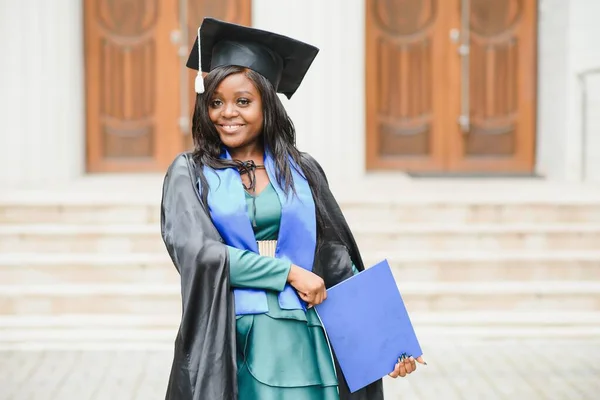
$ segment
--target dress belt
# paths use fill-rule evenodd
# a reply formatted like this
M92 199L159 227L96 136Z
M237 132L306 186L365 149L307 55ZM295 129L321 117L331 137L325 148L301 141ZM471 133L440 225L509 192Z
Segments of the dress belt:
M262 256L275 257L275 253L277 245L277 240L261 240L257 241L259 253Z

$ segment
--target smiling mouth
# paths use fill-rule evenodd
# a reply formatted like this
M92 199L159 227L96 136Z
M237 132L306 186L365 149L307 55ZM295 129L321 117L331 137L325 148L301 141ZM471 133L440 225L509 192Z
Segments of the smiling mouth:
M222 128L221 129L228 133L234 133L241 129L244 125L240 124L235 124L233 125L218 125Z

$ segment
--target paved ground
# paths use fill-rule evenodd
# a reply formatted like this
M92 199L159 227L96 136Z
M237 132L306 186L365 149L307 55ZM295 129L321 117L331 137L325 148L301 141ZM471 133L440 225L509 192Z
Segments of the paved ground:
M600 398L600 338L596 340L542 341L533 339L496 341L469 340L464 343L433 341L424 349L429 365L420 369L408 378L385 381L387 400L406 399L565 399L572 400ZM129 400L144 400L163 399L172 354L168 351L11 351L0 352L0 400L86 400L90 399Z

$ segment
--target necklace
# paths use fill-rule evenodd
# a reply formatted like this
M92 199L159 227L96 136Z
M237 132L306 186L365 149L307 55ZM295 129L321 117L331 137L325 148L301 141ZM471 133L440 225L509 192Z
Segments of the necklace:
M239 162L238 171L240 175L247 174L249 179L249 184L247 187L244 183L244 188L248 191L254 193L256 184L256 178L255 173L256 169L265 169L265 165L256 165L252 159L247 161L243 161Z

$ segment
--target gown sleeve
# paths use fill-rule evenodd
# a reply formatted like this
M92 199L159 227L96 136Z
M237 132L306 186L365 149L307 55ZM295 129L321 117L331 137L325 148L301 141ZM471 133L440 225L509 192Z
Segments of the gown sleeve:
M265 289L267 290L282 291L285 287L291 266L291 263L277 258L262 256L251 251L239 249L228 245L229 259L230 283L232 287Z
M238 398L237 386L236 339L236 326L233 294L230 289L228 251L199 198L195 185L196 180L195 165L189 154L182 154L176 158L169 168L164 180L161 207L161 234L166 248L181 279L182 318L175 343L173 362L165 400L202 400L207 399L234 400Z

